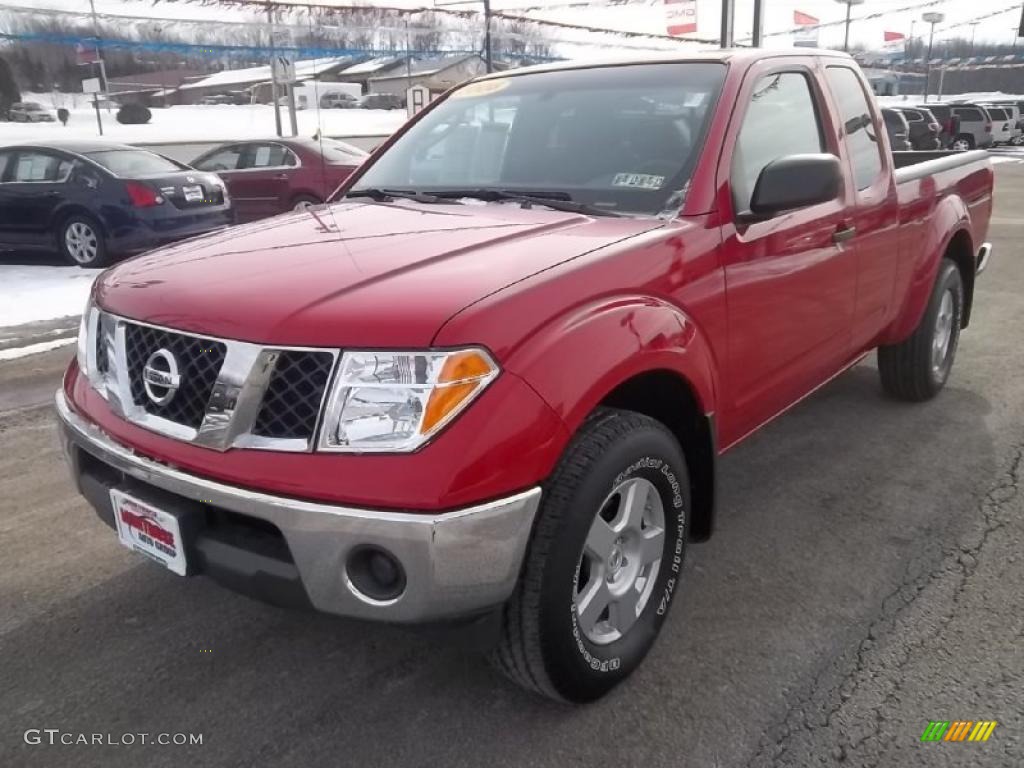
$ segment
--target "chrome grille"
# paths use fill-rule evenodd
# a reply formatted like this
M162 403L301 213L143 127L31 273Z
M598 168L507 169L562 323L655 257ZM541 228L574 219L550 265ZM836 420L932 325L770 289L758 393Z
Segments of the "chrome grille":
M339 351L313 348L284 348L195 335L119 317L93 308L88 319L90 382L116 413L132 423L179 440L222 451L232 448L252 448L293 452L312 450L324 400ZM177 366L178 382L171 398L164 401L147 391L142 372L159 349L171 354Z
M132 400L135 404L144 408L149 413L198 430L203 421L215 383L226 356L227 346L222 342L159 329L150 326L125 323L125 349ZM182 385L168 404L158 405L151 401L145 391L142 372L150 356L161 348L169 351L179 363Z
M255 435L272 438L311 438L314 432L334 361L333 355L326 352L306 352L284 351L278 357L253 429Z

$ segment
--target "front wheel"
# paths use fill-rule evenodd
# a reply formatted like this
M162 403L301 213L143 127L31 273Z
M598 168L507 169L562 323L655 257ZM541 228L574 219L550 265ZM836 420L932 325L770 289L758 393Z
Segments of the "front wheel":
M910 401L924 401L932 398L940 392L950 375L958 345L962 317L964 297L963 282L958 268L950 259L943 259L928 305L918 326L909 338L898 344L880 347L878 351L878 363L882 386L891 396Z
M644 659L656 639L678 587L685 548L689 487L686 463L678 441L664 426L643 414L602 408L586 423L569 448L546 487L520 581L504 610L500 642L490 655L493 664L516 683L556 700L575 702L595 701L625 679Z
M321 203L319 199L310 195L297 195L292 201L292 210L297 211L302 211Z

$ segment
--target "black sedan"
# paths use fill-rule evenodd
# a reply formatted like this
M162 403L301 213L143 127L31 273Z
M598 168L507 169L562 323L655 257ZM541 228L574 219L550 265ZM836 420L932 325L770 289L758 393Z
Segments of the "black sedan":
M231 204L223 182L214 174L197 171L150 151L120 144L83 141L1 147L0 152L0 248L59 250L70 263L85 267L100 267L117 257L134 254L169 242L208 232L233 223Z

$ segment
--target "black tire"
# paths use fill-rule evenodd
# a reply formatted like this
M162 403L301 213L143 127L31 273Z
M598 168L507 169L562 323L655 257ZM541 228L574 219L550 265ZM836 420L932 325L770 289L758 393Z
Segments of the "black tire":
M107 266L112 259L107 246L103 229L93 217L83 214L74 214L61 220L56 231L57 247L66 260L72 265L84 268L98 268ZM94 244L93 248L77 249L71 244L72 236L68 233L76 231L82 233L88 232L92 234Z
M318 198L312 195L306 194L298 194L291 201L291 206L292 210L301 210L307 207L321 204L322 201Z
M679 581L685 549L689 504L689 481L684 455L675 437L659 422L635 412L600 408L574 438L546 487L520 580L503 613L500 639L490 658L493 665L517 684L555 700L581 703L599 699L633 672L650 650L667 615ZM646 480L656 489L664 523L660 565L651 579L652 588L639 590L648 597L641 609L638 602L635 623L617 639L601 644L594 643L580 626L576 606L585 541L598 515L615 503L612 491L635 479ZM603 587L603 570L589 577ZM650 509L657 504L652 492Z
M957 349L963 312L964 292L962 280L958 267L949 259L942 260L929 302L918 326L910 337L898 344L879 347L878 352L878 364L882 386L887 393L901 400L919 402L933 398L941 391L949 377ZM940 334L940 314L944 317L943 300L948 293L952 306L948 340L939 360L935 350L937 330Z

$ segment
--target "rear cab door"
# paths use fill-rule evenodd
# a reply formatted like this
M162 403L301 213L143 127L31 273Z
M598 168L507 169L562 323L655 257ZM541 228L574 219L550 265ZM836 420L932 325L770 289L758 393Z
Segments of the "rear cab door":
M765 58L752 65L745 75L722 151L718 172L719 208L722 213L723 266L725 271L729 322L728 360L721 428L724 445L737 441L837 372L850 357L850 336L854 317L857 258L846 239L854 226L848 179L836 199L759 221L746 218L757 177L765 166L780 157L808 153L840 154L837 126L822 86L821 67L814 56Z
M891 152L885 141L886 134L879 109L870 95L871 91L854 63L843 59L824 59L825 77L834 113L839 117L839 141L840 155L852 187L849 212L853 231L846 245L855 252L857 260L857 277L855 286L849 287L856 297L851 343L855 352L866 348L882 330L892 314L895 298L893 293L899 258L898 240L899 212L892 170Z

